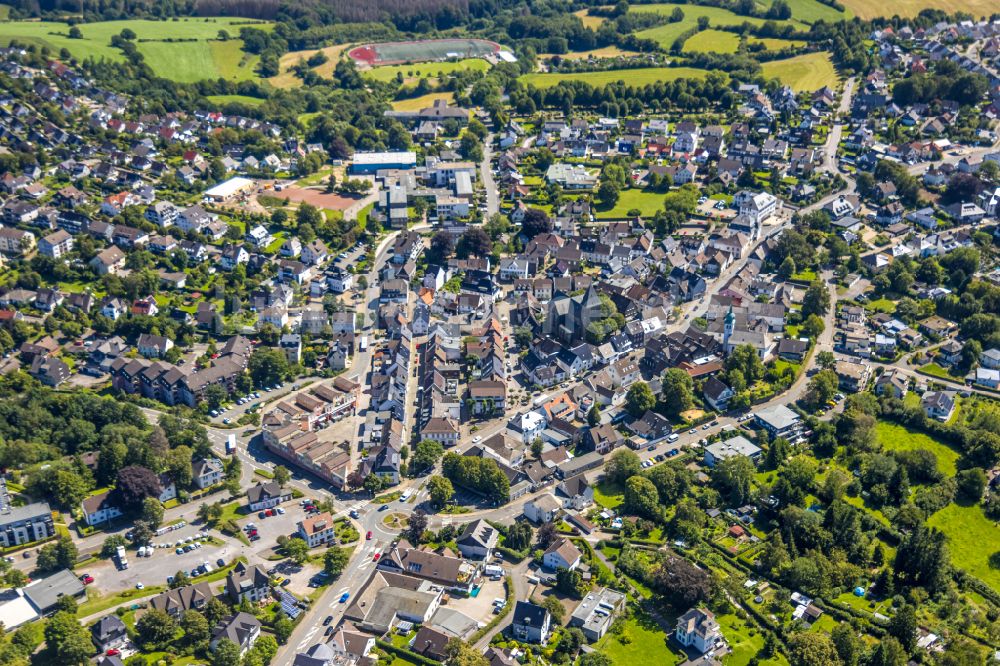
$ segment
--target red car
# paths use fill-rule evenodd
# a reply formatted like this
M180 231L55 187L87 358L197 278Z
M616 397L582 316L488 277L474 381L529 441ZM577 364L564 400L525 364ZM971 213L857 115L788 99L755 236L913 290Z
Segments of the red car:
M273 509L267 509L265 513L266 516L270 517L275 515L275 511L274 513Z
M373 562L378 562L380 558L381 554L382 553L376 553L373 558Z
M94 582L94 578L90 575L86 574L81 577L82 584L86 585L90 584Z
M120 655L120 651L117 649L113 648L109 648L106 652L107 657L108 656L116 656Z
M366 539L369 540L373 539L372 538L372 532L370 531L368 531L366 535Z

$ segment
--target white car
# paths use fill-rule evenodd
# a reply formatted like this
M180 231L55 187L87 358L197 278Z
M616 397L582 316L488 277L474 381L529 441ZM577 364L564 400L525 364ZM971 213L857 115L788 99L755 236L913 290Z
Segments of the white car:
M140 590L144 589L144 584L141 582L137 582L135 587L136 587L137 590Z
M476 435L472 440L473 443L477 443L482 440L482 436L478 435Z

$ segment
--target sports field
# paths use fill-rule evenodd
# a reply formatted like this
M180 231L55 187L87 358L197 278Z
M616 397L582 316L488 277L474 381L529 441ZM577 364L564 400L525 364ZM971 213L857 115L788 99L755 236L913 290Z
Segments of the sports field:
M815 52L796 57L762 63L762 75L765 79L776 78L796 91L815 91L825 86L836 87L839 77L827 52Z
M389 42L370 44L353 48L347 55L360 64L374 65L443 60L455 57L479 57L499 51L500 46L494 42L478 39L439 39L402 42Z
M154 72L160 76L182 82L223 77L232 80L245 80L255 77L256 57L248 56L240 50L242 43L239 39L217 40L219 30L226 30L231 37L237 35L241 27L250 24L246 19L214 17L210 18L188 18L166 21L129 20L79 24L83 39L72 39L68 37L69 25L58 22L20 21L0 23L0 44L7 44L13 39L45 46L57 52L65 47L77 59L96 58L123 61L123 52L110 46L110 38L127 28L137 34L136 46ZM263 29L270 29L271 24L259 23L254 26ZM171 41L167 40L196 40L192 41Z
M626 82L630 85L637 86L647 85L661 81L668 81L684 78L704 78L709 70L686 67L666 68L654 68L625 69L574 73L533 73L521 76L518 80L525 84L530 84L540 88L552 87L562 81L581 81L594 86L601 86L620 81Z
M736 34L724 31L708 29L695 34L684 43L684 51L696 53L708 52L721 53L735 53L739 47L740 37Z
M670 48L675 40L683 33L696 26L698 18L704 16L708 18L710 26L741 26L744 22L759 26L764 23L764 19L741 16L727 10L710 6L675 4L652 4L648 5L633 5L631 11L635 12L671 14L675 8L680 8L685 17L679 22L666 24L638 32L636 36L646 39L653 39L666 48ZM786 21L776 22L783 25Z
M364 71L363 76L379 81L388 82L396 78L398 74L402 74L405 83L414 82L420 79L444 76L454 72L470 70L479 71L487 71L491 65L483 58L468 58L457 61L431 62L419 64L391 65L375 67Z

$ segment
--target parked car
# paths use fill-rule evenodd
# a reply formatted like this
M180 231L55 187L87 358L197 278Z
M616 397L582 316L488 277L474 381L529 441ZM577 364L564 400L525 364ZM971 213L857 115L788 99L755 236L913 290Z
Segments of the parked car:
M372 531L368 531L366 535L366 540L371 540L373 535Z

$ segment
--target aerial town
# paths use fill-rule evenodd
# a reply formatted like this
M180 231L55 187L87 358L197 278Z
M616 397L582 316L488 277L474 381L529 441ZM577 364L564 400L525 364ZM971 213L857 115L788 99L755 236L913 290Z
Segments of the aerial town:
M360 7L338 0L121 4L85 1L0 4L0 665L195 666L631 666L640 662L680 666L979 666L1000 661L1000 6L968 0L884 9L864 0L607 5L422 0L407 8L387 0Z

